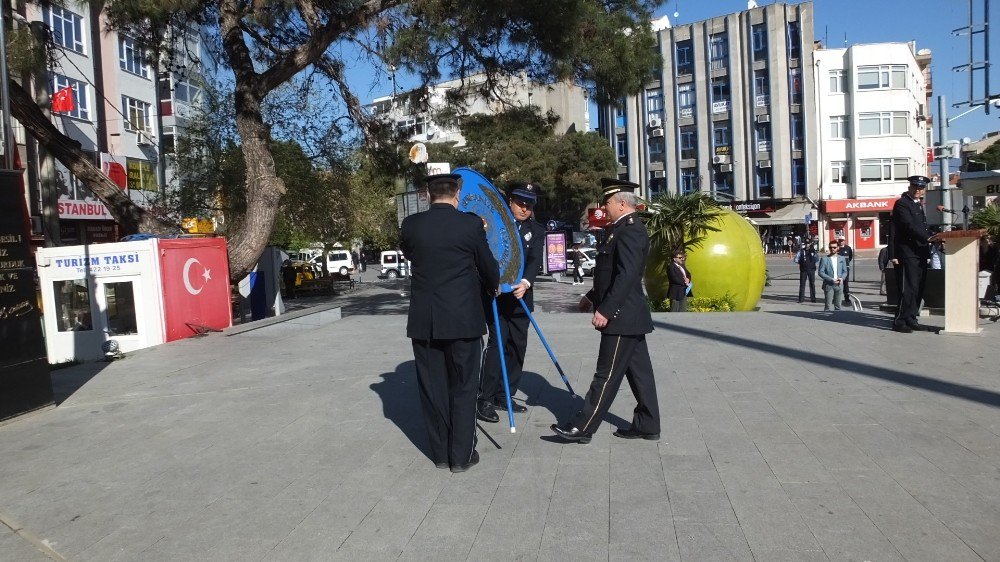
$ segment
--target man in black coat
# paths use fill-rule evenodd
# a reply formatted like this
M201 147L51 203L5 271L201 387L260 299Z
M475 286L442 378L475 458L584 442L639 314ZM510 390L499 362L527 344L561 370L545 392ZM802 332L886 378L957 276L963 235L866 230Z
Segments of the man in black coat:
M849 278L851 269L854 267L853 261L854 257L854 250L846 242L843 236L837 238L840 249L837 253L845 258L847 266L847 274L842 281L843 289L843 305L848 307L852 306L850 299L850 282Z
M412 342L423 414L429 436L431 457L437 467L462 472L479 462L476 450L476 405L482 349L481 336L486 332L482 301L484 294L495 295L499 287L499 267L488 245L483 222L479 217L458 211L460 176L453 174L441 174L427 177L431 205L429 210L405 218L401 227L401 248L406 258L411 261L412 273L407 333Z
M514 218L525 255L523 277L510 293L505 293L496 298L501 334L499 339L503 344L512 408L516 412L524 412L528 409L523 405L513 401L521 378L526 350L529 326L529 318L517 299L522 298L529 309L533 311L533 287L538 269L542 262L545 233L543 227L531 218L537 198L537 186L529 183L514 184L509 196L509 205ZM481 388L477 412L478 419L488 422L498 422L499 418L496 407L506 409L506 397L504 393L496 330L492 315L492 304L488 299L485 304L489 335L486 352L483 359Z
M892 234L890 259L896 264L894 268L899 298L893 329L898 332L907 333L925 329L917 321L923 295L924 283L930 255L929 244L933 239L927 226L922 202L929 180L926 176L915 175L908 178L910 188L895 202L892 212Z
M580 302L581 310L595 309L591 322L601 335L596 371L582 408L570 422L562 426L552 424L551 429L566 440L588 444L618 391L623 378L627 378L637 402L631 427L618 429L613 435L621 438L659 440L660 424L656 387L645 335L653 330L649 308L642 286L642 278L650 245L646 229L636 214L638 199L634 193L638 184L616 179L602 179L604 201L602 206L613 223L606 228L605 240L599 247L594 273L594 286Z
M684 265L686 259L686 255L683 250L674 251L672 262L668 267L667 273L668 281L668 290L667 295L670 301L670 312L682 312L687 311L687 299L689 295L689 287L692 281L691 275Z
M817 267L820 259L816 248L811 240L807 240L796 254L794 261L798 264L800 275L799 284L798 303L804 302L805 292L807 284L810 292L811 302L816 303L815 279Z

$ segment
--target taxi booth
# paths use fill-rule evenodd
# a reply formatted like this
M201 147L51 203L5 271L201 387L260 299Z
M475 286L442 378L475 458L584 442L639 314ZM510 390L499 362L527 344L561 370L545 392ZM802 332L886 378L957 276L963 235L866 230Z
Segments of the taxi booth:
M225 238L159 239L138 241L38 249L37 258L48 360L52 363L101 359L110 351L128 352L231 326L229 271Z

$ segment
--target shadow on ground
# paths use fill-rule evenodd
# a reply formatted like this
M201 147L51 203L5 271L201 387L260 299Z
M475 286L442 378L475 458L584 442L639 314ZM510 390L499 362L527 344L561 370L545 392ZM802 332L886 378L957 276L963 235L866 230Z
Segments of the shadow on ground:
M385 418L393 422L408 439L431 461L429 445L421 411L419 394L414 361L407 361L397 366L393 372L380 374L382 380L369 386L381 399Z
M51 375L54 403L59 406L108 366L108 362L90 362L64 367L53 367Z

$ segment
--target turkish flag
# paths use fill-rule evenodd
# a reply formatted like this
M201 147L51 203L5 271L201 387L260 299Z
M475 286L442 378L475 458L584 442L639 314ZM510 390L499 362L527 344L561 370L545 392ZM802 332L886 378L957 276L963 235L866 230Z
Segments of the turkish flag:
M75 107L73 92L71 87L67 86L56 93L52 99L52 111L57 112L69 112L74 111Z
M225 238L158 239L158 243L164 304L165 338L168 342L189 337L208 330L220 330L231 326L230 290L227 251Z

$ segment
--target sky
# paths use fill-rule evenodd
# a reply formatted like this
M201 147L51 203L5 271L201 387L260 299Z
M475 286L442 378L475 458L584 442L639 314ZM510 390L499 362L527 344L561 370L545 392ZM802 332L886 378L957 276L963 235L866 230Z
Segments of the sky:
M967 137L977 141L988 132L1000 130L1000 108L993 107L988 116L982 107L962 117L955 118L969 107L956 108L950 105L968 99L968 73L953 72L952 67L968 63L968 38L953 35L952 30L968 24L968 0L814 0L814 33L816 39L833 48L844 47L845 37L848 45L867 43L916 41L917 49L930 49L932 53L932 77L934 89L931 108L937 122L937 95L944 95L948 104L948 116L954 119L950 125L949 137L956 140ZM747 9L747 0L669 0L653 16L668 15L673 25L683 25ZM392 84L388 77L376 77L361 68L354 69L349 78L353 84L364 84L357 90L365 102L392 93ZM995 60L991 91L1000 95L1000 32L993 32L991 54ZM993 0L973 0L980 20L983 1L991 1L992 21L999 22L1000 2ZM417 86L416 81L403 76L397 76L397 86L400 91ZM771 4L773 0L756 0L759 6ZM597 125L596 115L591 115L591 123ZM981 98L981 82L975 95Z

